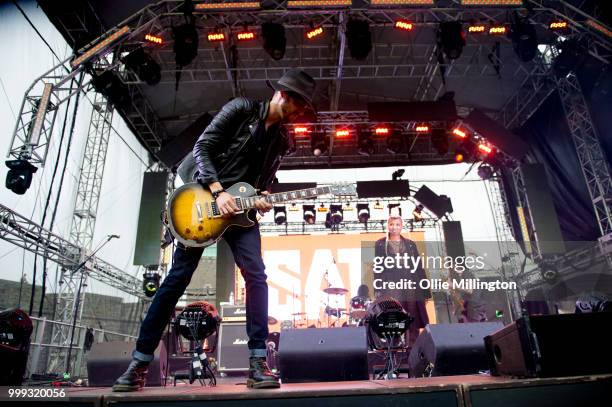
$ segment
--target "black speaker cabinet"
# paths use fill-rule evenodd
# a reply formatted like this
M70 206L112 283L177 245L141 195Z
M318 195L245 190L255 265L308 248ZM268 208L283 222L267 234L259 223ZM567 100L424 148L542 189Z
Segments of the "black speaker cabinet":
M499 322L485 322L481 323L428 324L416 340L409 354L408 362L411 377L460 375L465 374L474 374L489 368L484 343L484 337L502 328L503 324Z
M217 354L217 363L219 372L241 372L248 371L249 367L249 360L248 337L246 333L246 323L226 323L222 322L219 329L219 338Z
M368 380L368 376L366 327L344 327L338 328L289 329L281 331L279 347L279 365L281 378L284 383L339 381Z
M94 343L87 357L87 366L89 386L94 387L108 387L112 386L114 382L127 368L132 358L132 352L135 346L134 342L114 341L109 342ZM154 359L149 366L146 382L146 386L157 387L165 384L166 361L167 362L165 343L162 341L156 350L154 355Z
M524 377L550 377L612 373L612 334L609 328L612 324L612 313L602 311L601 313L546 315L537 315L520 318L511 324L485 338L485 343L492 375L506 375Z

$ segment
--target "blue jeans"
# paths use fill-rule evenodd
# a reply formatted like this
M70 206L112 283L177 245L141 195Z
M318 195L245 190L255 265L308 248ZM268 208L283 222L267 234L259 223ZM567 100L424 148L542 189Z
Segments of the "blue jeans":
M266 281L265 267L261 255L261 239L258 224L250 228L230 227L223 236L231 249L236 263L240 269L246 284L246 330L249 338L248 345L252 357L266 357L266 347L265 342L268 336L268 287ZM187 248L179 243L174 251L172 267L157 292L141 325L140 331L133 356L137 359L145 361L153 361L153 354L158 345L164 330L170 319L176 304L184 292L189 283L203 253L203 248Z

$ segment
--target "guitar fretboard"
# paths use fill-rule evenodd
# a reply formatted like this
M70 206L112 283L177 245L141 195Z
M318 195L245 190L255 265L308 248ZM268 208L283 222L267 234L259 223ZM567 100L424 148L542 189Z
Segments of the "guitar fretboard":
M269 203L274 204L278 204L294 200L312 198L321 195L330 194L332 189L328 186L323 186L321 187L309 188L305 189L285 192L272 194L265 196L244 197L236 198L236 202L239 208L242 210L250 209L255 207L255 202L261 198L265 199Z

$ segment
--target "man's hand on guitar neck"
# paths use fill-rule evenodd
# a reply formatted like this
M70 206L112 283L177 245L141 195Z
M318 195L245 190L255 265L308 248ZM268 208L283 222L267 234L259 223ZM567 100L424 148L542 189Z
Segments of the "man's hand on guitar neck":
M262 198L258 199L255 203L255 206L259 212L262 215L269 211L273 208L273 205L264 199L265 196L269 195L269 191L261 191Z

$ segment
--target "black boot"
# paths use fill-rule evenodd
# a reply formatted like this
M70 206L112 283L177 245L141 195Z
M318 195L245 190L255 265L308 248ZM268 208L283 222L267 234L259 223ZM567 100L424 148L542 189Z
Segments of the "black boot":
M133 358L127 369L115 382L113 386L113 392L127 392L140 390L145 384L146 377L148 370L149 362L141 361Z
M266 362L266 358L260 357L251 357L249 360L250 367L249 372L249 377L247 381L247 387L256 389L267 388L280 388L280 383L278 377L271 372Z

